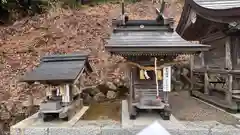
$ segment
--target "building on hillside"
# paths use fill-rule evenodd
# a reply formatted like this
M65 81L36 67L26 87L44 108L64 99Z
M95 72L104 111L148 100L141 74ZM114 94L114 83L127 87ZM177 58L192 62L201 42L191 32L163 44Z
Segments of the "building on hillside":
M211 45L211 49L207 52L202 52L201 56L194 56L193 69L193 75L192 88L191 94L206 101L210 102L227 110L235 111L235 112L239 110L240 91L240 53L239 49L240 45L240 38L239 34L240 24L239 22L240 18L240 2L237 0L186 0L184 5L182 14L178 25L175 31L184 39L190 41L198 41L202 44L206 44Z

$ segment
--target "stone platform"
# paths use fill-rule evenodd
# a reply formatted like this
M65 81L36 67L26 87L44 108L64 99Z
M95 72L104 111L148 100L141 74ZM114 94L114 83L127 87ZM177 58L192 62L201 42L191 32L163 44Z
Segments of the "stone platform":
M135 135L144 128L156 120L173 135L240 135L240 129L235 126L225 125L215 121L197 121L193 122L187 121L181 121L177 120L173 115L168 122L161 119L161 117L157 114L152 113L148 114L141 114L137 119L132 121L128 119L127 108L127 103L124 99L122 102L122 118L121 122L114 121L110 120L100 120L92 121L80 120L81 117L88 108L89 107L84 107L81 111L68 122L59 121L45 122L38 118L36 114L22 121L11 127L11 135Z

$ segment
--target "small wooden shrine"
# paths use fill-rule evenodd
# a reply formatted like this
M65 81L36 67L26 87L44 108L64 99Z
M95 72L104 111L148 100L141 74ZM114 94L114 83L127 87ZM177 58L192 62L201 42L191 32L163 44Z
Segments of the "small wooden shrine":
M44 121L48 121L54 118L59 118L63 120L68 120L72 118L78 110L79 111L83 106L83 102L80 95L81 93L81 84L82 74L92 72L92 68L90 66L88 62L88 56L84 54L69 54L65 55L52 55L43 57L39 66L31 72L26 73L21 80L23 82L32 83L37 82L46 85L46 98L41 102L40 106L39 115Z
M130 119L135 119L140 110L145 109L149 109L158 110L163 119L169 120L171 114L170 107L168 100L168 93L172 90L171 83L174 79L173 77L171 78L173 68L171 68L174 64L174 60L178 55L183 54L197 54L203 51L208 51L210 46L206 45L196 44L188 42L182 39L178 34L174 32L173 22L173 18L166 18L163 13L163 8L159 9L156 9L157 15L156 19L150 20L131 20L124 12L124 4L123 6L122 15L120 19L113 20L113 32L108 41L107 45L105 45L106 50L115 55L120 55L124 57L127 61L128 68L125 73L128 78L129 86L128 108L129 114Z
M237 0L185 0L185 4L183 10L178 26L177 25L176 31L180 36L186 40L191 41L200 41L200 43L205 44L211 45L211 49L207 52L202 52L200 56L195 56L192 61L192 66L194 75L191 79L192 86L191 94L194 96L206 101L210 102L227 110L237 112L235 111L239 111L240 91L240 35L239 37L240 31L240 2Z

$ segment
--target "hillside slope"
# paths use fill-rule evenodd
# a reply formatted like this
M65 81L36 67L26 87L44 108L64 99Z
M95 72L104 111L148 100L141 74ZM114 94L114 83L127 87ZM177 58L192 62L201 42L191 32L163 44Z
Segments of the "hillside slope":
M91 79L93 81L86 81L87 85L103 84L107 82L118 82L124 79L119 68L111 68L115 65L113 64L124 60L120 57L110 56L104 49L105 40L109 35L111 31L111 19L115 16L120 14L120 5L114 4L104 4L96 6L83 8L78 10L64 10L60 8L54 8L46 14L24 19L15 23L11 26L1 28L0 35L0 100L1 104L0 109L0 129L7 129L11 125L35 111L28 108L27 102L30 97L34 96L35 101L44 95L43 91L44 87L39 85L34 85L30 86L24 83L19 83L18 80L23 73L31 70L38 65L40 57L47 54L79 52L89 52L91 64L95 71ZM155 18L155 10L150 0L144 0L141 2L127 5L127 11L131 18ZM178 17L180 13L178 10L174 10L174 14Z

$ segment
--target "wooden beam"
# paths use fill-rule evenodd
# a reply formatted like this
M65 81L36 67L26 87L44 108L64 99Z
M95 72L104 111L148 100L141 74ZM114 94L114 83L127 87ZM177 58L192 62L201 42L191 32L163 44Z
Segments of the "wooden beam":
M191 21L191 17L187 17L187 19L184 27L183 30L180 31L184 32L190 25L191 27L192 22ZM191 12L189 14L189 16L193 16L191 15L194 14L194 11L190 9L189 8L187 12ZM182 33L179 35L184 35Z
M240 95L233 95L233 98L240 99Z
M193 69L193 73L202 73L206 72L210 73L223 74L227 74L240 75L240 70L231 70L219 69L215 69L207 68L209 69L203 68L195 68L197 69ZM237 76L236 76L236 77L240 78Z
M217 33L210 34L206 36L201 39L200 40L202 44L204 44L214 41L227 37L226 36L223 32L215 32Z
M73 84L76 84L79 80L81 76L85 69L85 67L82 68L82 69L75 80L74 80Z
M235 94L240 94L240 90L232 90L232 93Z

